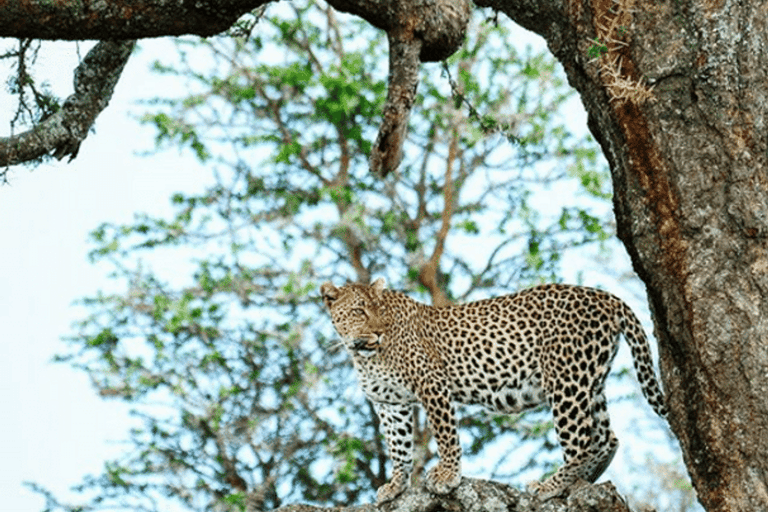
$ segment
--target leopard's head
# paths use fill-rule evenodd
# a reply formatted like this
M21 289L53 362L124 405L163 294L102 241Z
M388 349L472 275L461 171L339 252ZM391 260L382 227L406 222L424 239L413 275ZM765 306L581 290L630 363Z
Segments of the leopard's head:
M323 301L329 312L335 328L348 349L358 352L364 355L372 355L382 344L388 325L388 314L383 300L385 281L381 277L371 285L347 284L338 288L328 281L321 286L321 293Z

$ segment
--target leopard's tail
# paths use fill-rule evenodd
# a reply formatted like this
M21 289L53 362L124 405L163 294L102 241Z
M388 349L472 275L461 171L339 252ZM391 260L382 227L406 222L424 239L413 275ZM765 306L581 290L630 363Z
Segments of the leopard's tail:
M630 348L637 377L643 393L650 405L659 416L665 417L667 413L664 397L655 372L648 339L640 322L632 310L622 302L621 321L621 330Z

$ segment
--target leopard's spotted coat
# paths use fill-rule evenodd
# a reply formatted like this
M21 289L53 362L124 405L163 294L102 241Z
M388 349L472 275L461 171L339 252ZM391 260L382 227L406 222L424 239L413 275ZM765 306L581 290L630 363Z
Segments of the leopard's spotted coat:
M603 387L617 349L620 334L628 340L641 389L654 410L663 417L666 413L663 397L655 375L648 343L638 319L624 302L611 294L591 288L553 284L534 287L515 294L465 304L437 308L422 304L399 292L386 289L381 278L371 285L349 284L338 288L330 283L322 284L321 293L334 325L350 353L364 390L378 412L393 463L393 478L377 492L379 503L393 499L408 488L412 466L412 404L419 402L424 406L438 445L440 461L428 474L427 485L433 492L445 494L459 485L461 477L461 451L452 402L479 404L497 412L514 413L546 403L552 408L557 433L566 461L549 480L532 485L543 500L560 495L580 479L593 482L606 470L619 444L610 427Z

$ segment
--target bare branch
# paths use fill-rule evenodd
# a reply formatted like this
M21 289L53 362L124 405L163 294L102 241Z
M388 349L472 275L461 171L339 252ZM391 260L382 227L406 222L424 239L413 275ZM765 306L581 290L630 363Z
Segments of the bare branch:
M370 170L384 177L399 165L410 112L415 97L420 62L443 60L453 54L462 44L471 11L471 3L467 0L390 1L386 0L330 0L330 4L337 9L358 15L377 27L387 31L390 47L389 89L378 137L370 156ZM271 0L227 0L220 2L180 0L177 4L156 0L140 0L128 3L123 1L82 4L53 3L41 0L21 0L0 5L0 36L41 39L131 39L184 34L213 35L228 29L244 14L267 4ZM67 109L31 130L16 137L0 140L0 166L32 160L55 149L57 159L67 155L75 156L80 145L97 114L105 107L114 86L111 78L119 76L119 72L106 76L110 93L104 102L97 102L93 96L76 104L92 107L84 110L74 109L78 121L71 120Z
M419 57L421 62L433 62L443 60L455 53L464 41L465 32L470 16L472 5L468 0L397 0L331 0L327 2L337 10L351 13L361 17L374 26L389 33L401 31L409 39L420 39L422 43Z
M69 154L71 160L76 157L81 143L86 137L97 116L108 104L118 80L135 44L135 41L102 41L94 47L76 69L74 76L74 93L66 99L61 109L30 130L15 136L0 139L0 166L8 166L30 161L53 152L53 156L60 160Z
M458 150L458 134L454 132L451 136L448 155L446 159L446 168L443 189L443 195L444 205L441 217L441 226L436 236L435 246L430 258L421 268L419 274L419 282L430 291L433 305L440 307L451 304L438 279L440 260L444 252L445 242L449 232L456 202L453 178L453 165L456 159Z

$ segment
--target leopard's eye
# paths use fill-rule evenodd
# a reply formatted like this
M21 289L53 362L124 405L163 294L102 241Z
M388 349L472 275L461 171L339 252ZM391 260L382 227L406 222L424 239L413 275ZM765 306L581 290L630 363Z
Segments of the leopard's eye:
M352 314L353 314L357 316L361 316L365 314L364 310L361 308L354 308L351 310Z

